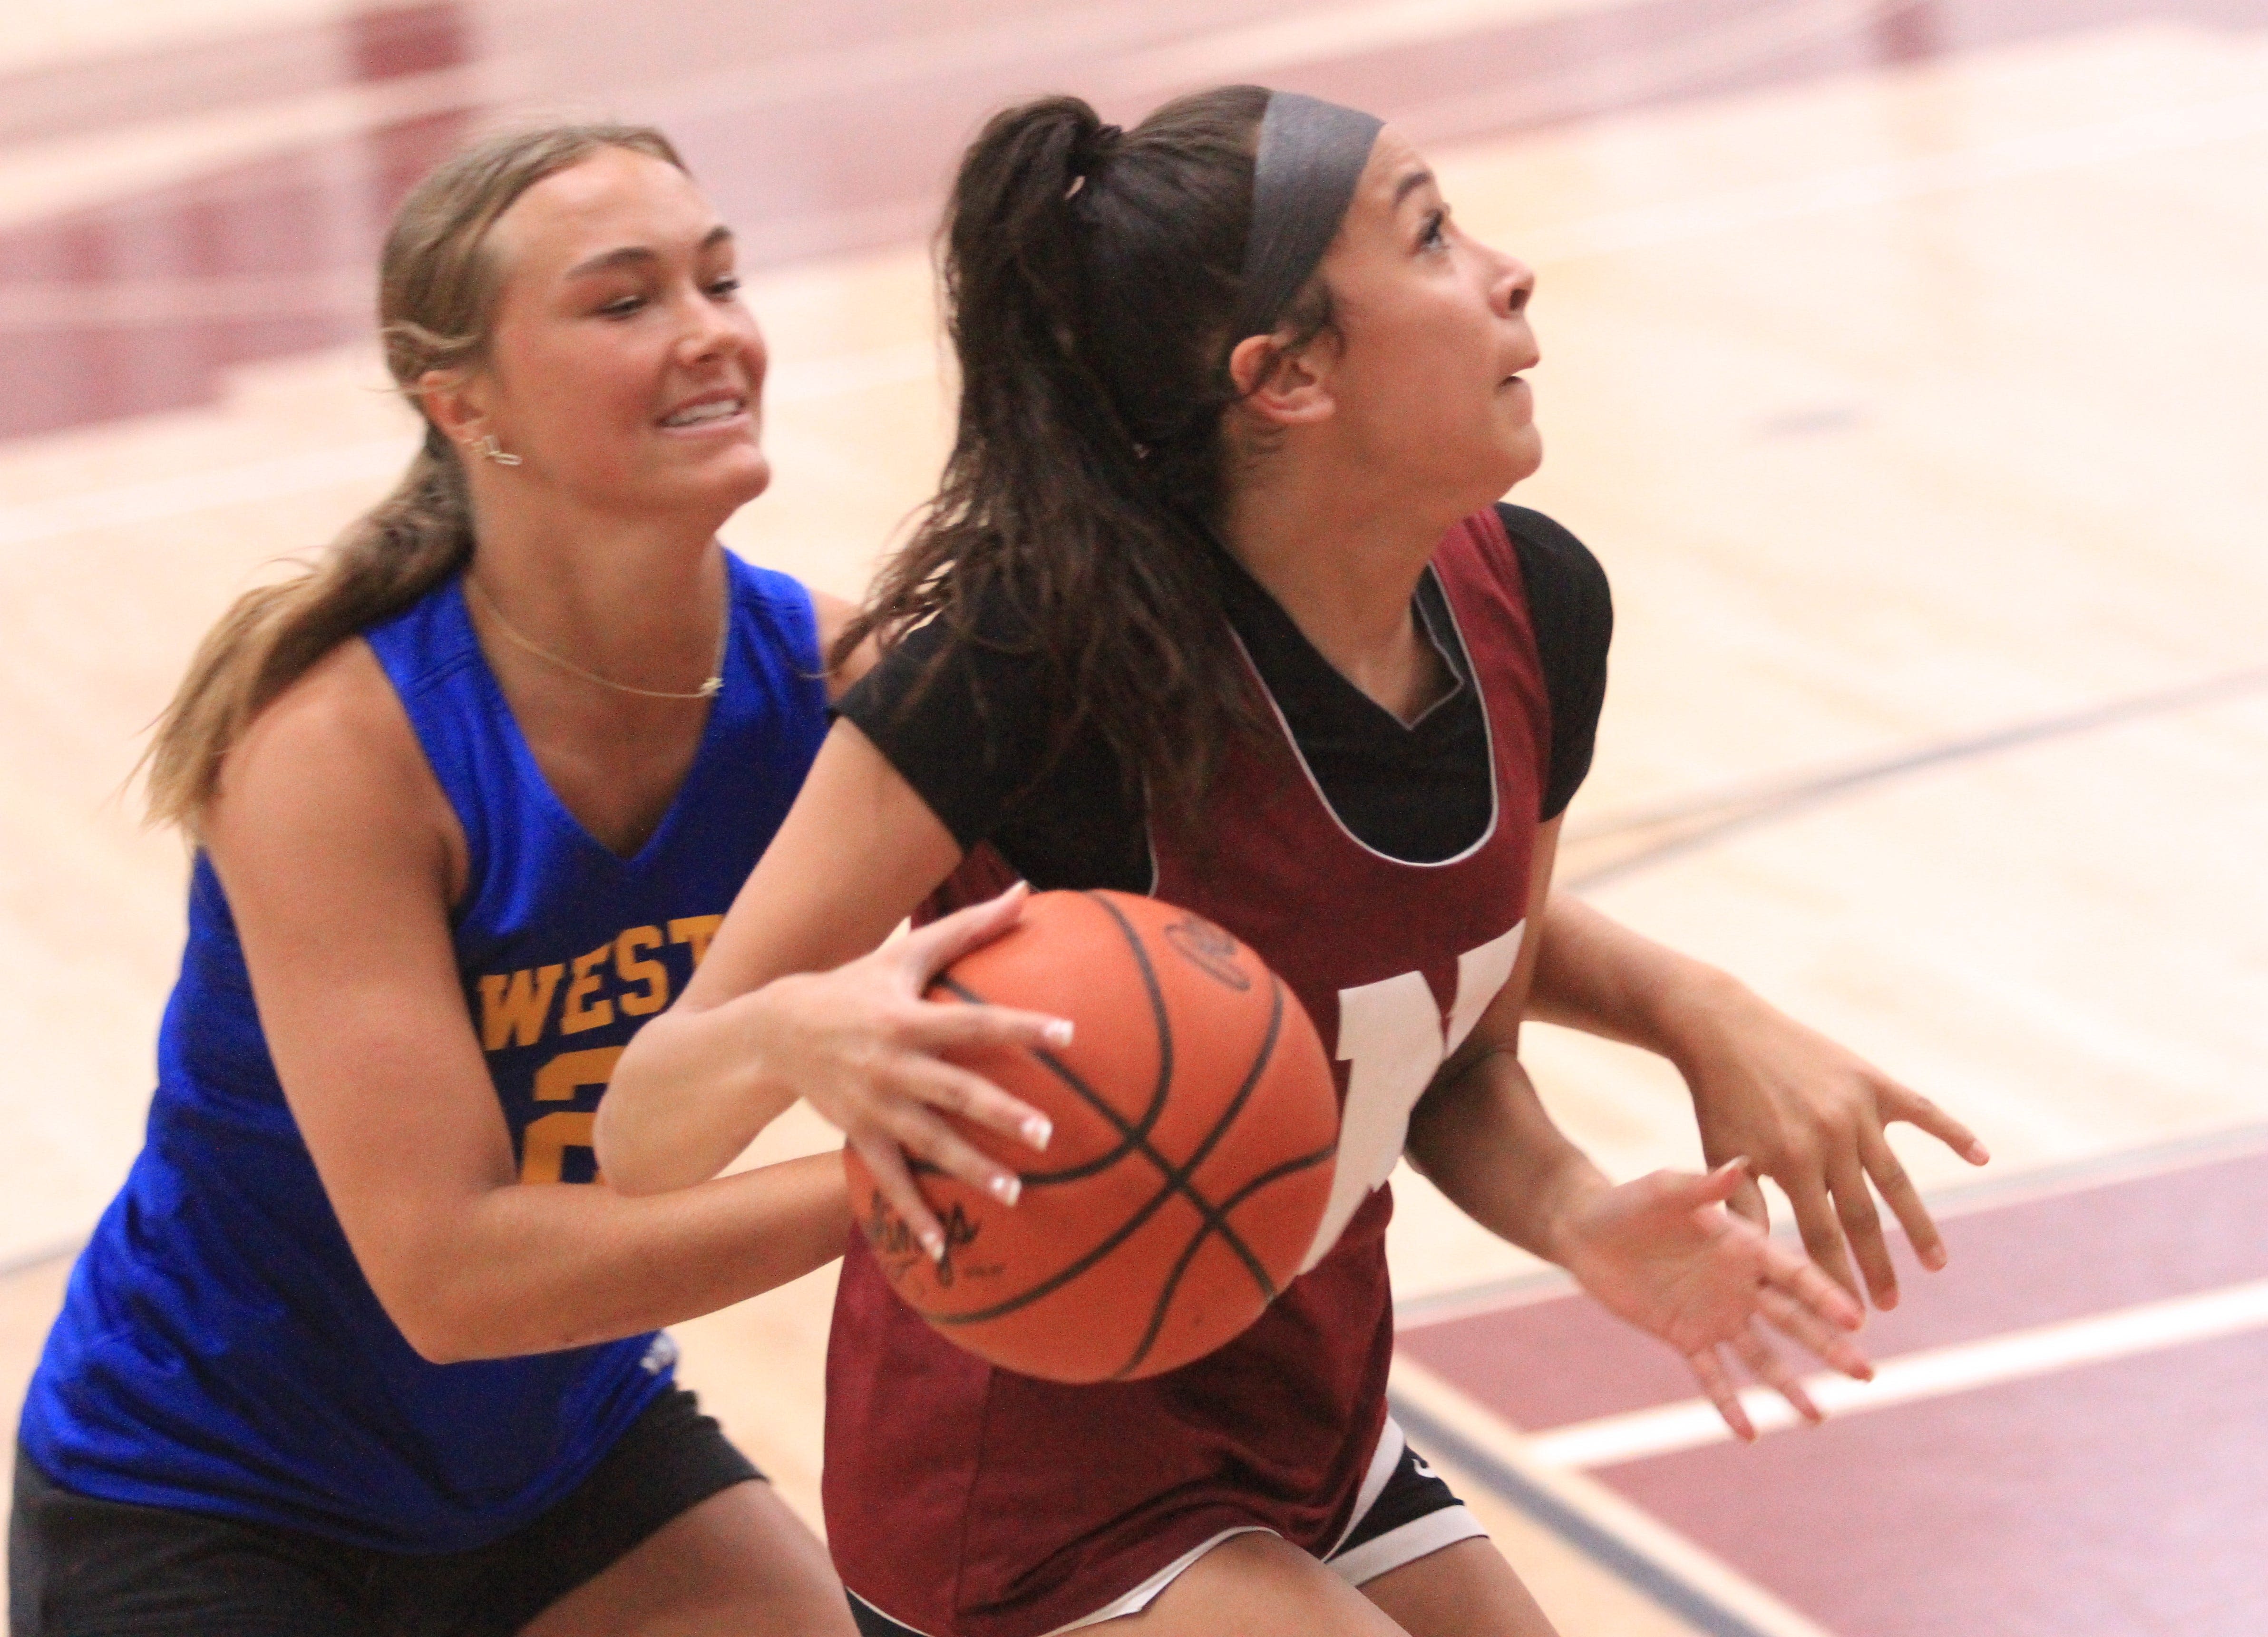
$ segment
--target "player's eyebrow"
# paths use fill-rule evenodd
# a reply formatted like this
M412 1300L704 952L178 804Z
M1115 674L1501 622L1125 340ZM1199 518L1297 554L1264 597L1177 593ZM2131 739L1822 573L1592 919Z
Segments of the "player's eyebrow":
M1410 193L1421 187L1435 182L1436 179L1431 171L1421 166L1403 176L1396 184L1393 198L1393 205L1396 210Z
M571 279L628 265L638 265L657 262L661 258L654 249L644 246L625 246L590 257L569 269L564 277ZM696 249L703 252L734 238L731 228L719 223L704 236Z

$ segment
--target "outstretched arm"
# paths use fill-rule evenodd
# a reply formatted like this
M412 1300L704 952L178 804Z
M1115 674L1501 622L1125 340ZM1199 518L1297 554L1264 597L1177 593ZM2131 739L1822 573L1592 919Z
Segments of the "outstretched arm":
M1540 955L1531 937L1509 981L1418 1105L1410 1126L1407 1156L1454 1204L1498 1236L1564 1266L1612 1312L1675 1346L1736 1434L1753 1438L1753 1427L1739 1403L1734 1361L1778 1390L1808 1420L1820 1416L1767 1334L1776 1331L1839 1370L1864 1378L1871 1370L1848 1336L1862 1316L1852 1301L1802 1257L1722 1207L1742 1176L1737 1161L1703 1176L1663 1171L1615 1187L1552 1123L1517 1056L1519 1030ZM1548 902L1557 824L1540 832L1529 893L1530 924Z
M1977 1166L1990 1159L1981 1142L1959 1121L1845 1048L1778 1011L1727 975L1635 933L1581 901L1562 893L1551 896L1539 921L1538 959L1526 1014L1652 1050L1676 1065L1692 1094L1706 1160L1712 1167L1745 1155L1755 1176L1769 1176L1786 1192L1811 1258L1855 1294L1852 1254L1877 1306L1889 1309L1898 1299L1896 1279L1868 1184L1869 1177L1902 1222L1924 1266L1941 1267L1946 1253L1926 1207L1883 1135L1898 1120L1916 1125ZM1743 1175L1730 1198L1732 1208L1760 1227L1768 1226L1764 1200L1753 1176Z
M438 1362L521 1354L625 1337L722 1307L804 1274L840 1255L850 1225L844 1181L833 1154L767 1167L660 1199L627 1200L606 1187L520 1183L508 1130L468 1011L448 924L453 881L462 870L453 820L393 692L367 649L358 643L340 647L261 714L230 755L203 832L242 941L264 1033L290 1107L358 1265L391 1318L416 1351Z
M938 1252L944 1238L907 1170L908 1153L977 1185L1012 1194L1013 1176L954 1134L939 1114L955 1114L1042 1147L1048 1129L1038 1111L932 1054L950 1048L1062 1043L1068 1023L1008 1008L930 1004L921 997L930 977L961 953L1013 925L1021 900L1016 892L940 921L887 947L876 947L949 873L961 855L957 841L860 730L838 720L781 830L736 899L694 979L668 1010L645 1025L618 1066L594 1133L600 1159L616 1188L637 1194L681 1187L713 1176L798 1096L845 1132L896 1207Z

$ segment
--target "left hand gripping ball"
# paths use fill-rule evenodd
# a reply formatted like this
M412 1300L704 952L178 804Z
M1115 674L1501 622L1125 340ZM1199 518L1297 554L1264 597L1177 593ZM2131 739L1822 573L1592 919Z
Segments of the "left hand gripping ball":
M844 1153L852 1202L869 1244L897 1294L945 1337L1004 1368L1056 1381L1085 1383L1158 1375L1209 1353L1245 1330L1300 1267L1330 1194L1338 1119L1333 1074L1302 1005L1251 951L1202 918L1156 900L1115 892L1049 892L1030 898L1015 929L959 960L932 985L930 999L1004 1004L1064 1015L1075 1023L1074 1044L1061 1052L1011 1049L952 1054L954 1059L1048 1114L1055 1134L1044 1154L959 1119L953 1122L963 1138L1022 1176L1022 1197L1014 1207L934 1170L918 1170L919 1185L947 1231L948 1252L940 1264L924 1254L854 1152Z

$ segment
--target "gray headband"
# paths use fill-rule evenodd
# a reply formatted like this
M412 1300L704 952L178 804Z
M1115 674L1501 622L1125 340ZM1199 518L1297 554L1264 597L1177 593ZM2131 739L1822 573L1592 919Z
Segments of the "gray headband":
M1383 122L1372 115L1297 92L1272 92L1262 121L1255 162L1252 211L1242 270L1242 287L1232 342L1270 333L1317 267L1344 216Z

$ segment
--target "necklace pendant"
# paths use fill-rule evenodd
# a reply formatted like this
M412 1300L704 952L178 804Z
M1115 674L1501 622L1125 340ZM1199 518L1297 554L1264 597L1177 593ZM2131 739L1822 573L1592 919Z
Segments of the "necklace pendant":
M723 682L722 675L712 675L699 687L697 697L705 699L712 697L721 691Z

